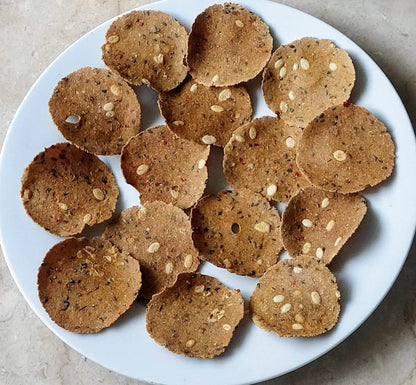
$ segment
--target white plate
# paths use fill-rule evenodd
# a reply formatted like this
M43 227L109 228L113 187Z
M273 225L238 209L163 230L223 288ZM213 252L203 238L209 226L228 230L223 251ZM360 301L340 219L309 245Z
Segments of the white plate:
M64 140L49 118L47 102L55 85L62 77L83 66L103 67L100 50L109 21L83 37L56 59L36 82L22 103L10 128L3 148L0 171L0 222L2 246L10 269L17 284L29 304L46 325L66 343L87 357L112 370L134 378L154 383L173 384L208 384L212 383L229 385L257 382L281 375L297 368L324 354L346 338L370 315L383 298L397 277L410 247L415 228L416 210L414 195L416 184L416 155L414 134L406 112L395 90L377 65L354 43L335 29L312 17L292 8L263 0L251 1L241 1L242 5L259 14L270 27L275 39L275 46L308 36L330 39L351 54L357 71L357 82L351 99L354 103L366 107L385 123L392 134L397 148L396 166L392 177L380 186L365 192L369 207L369 211L358 231L342 250L331 268L337 276L342 294L342 312L338 325L326 335L309 339L283 339L254 326L247 314L227 352L216 359L206 360L177 356L152 341L145 330L143 304L136 304L113 326L95 335L77 335L61 329L52 322L44 311L37 297L36 277L38 268L47 250L61 238L48 233L31 221L24 211L19 194L21 174L28 163L45 147ZM165 11L175 17L189 29L195 16L212 3L212 0L166 0L143 8ZM255 285L256 279L236 276L205 263L201 271L214 275L230 287L239 288L247 301ZM121 190L119 209L138 204L138 193L125 183L119 169L118 156L103 158L115 173ZM155 93L141 88L138 94L143 107L144 128L163 122L157 110ZM255 117L271 114L263 102L258 78L249 85L255 108ZM224 187L221 173L211 173L210 188ZM220 163L212 161L211 168Z

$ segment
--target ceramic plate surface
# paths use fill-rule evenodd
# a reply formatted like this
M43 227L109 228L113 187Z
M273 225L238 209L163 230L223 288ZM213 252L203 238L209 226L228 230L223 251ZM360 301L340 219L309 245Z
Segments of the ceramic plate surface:
M91 31L65 51L51 64L34 85L22 103L10 127L2 152L0 171L0 222L2 247L9 267L19 288L30 305L43 322L66 343L87 357L112 370L131 377L152 383L171 384L239 384L254 383L287 373L319 357L349 336L374 310L386 294L395 280L403 264L410 247L415 229L416 213L415 195L416 181L416 156L414 135L409 119L400 99L388 79L363 50L341 33L318 19L286 6L264 0L250 1L240 1L243 6L257 13L271 28L275 47L306 36L331 39L336 45L348 51L352 58L357 72L357 79L351 101L370 110L388 127L396 145L396 167L391 178L376 188L366 190L364 194L368 201L369 210L363 222L353 237L344 247L331 267L338 280L342 297L342 310L339 322L331 332L316 338L280 338L255 326L247 314L225 354L217 358L204 360L179 356L156 344L147 334L144 321L145 309L143 303L137 303L111 327L95 335L79 335L63 330L51 321L38 300L36 280L38 267L49 248L62 239L43 230L26 215L19 196L21 174L34 156L45 148L64 139L54 125L48 113L48 101L54 87L62 77L83 66L104 67L101 57L101 46L110 21ZM169 0L148 5L144 8L164 11L176 18L189 29L195 16L214 2L207 0ZM239 288L247 301L257 281L251 278L234 275L205 263L200 271L215 276L230 287ZM115 173L121 192L118 210L140 203L137 192L125 183L120 171L118 156L102 157ZM142 106L143 128L163 123L156 106L156 93L141 87L137 93ZM215 150L209 163L210 171L209 190L213 191L226 187L221 171L221 153ZM254 117L273 115L262 99L259 77L248 84L254 106Z

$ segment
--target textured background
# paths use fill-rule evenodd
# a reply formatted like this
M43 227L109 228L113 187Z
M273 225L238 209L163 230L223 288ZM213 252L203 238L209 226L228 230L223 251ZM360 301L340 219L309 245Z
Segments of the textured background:
M34 0L0 0L0 44L2 51L0 58L0 144L2 144L14 114L26 93L43 70L68 46L91 29L119 13L153 1L119 0L115 1L97 0L48 1ZM416 263L416 248L414 244L402 272L391 291L373 315L348 339L326 355L306 366L280 378L264 383L268 385L369 384L389 385L404 384L416 384ZM0 379L1 385L91 384L138 385L143 383L116 374L92 362L65 345L40 322L23 299L12 279L2 255L0 259ZM358 0L340 1L292 0L281 2L311 14L327 22L345 34L361 46L378 64L390 79L399 93L407 109L414 127L416 122L416 2L412 0Z

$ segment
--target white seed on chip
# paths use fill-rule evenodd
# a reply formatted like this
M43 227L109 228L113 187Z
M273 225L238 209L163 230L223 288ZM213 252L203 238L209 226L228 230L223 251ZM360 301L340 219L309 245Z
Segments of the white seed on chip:
M85 215L83 219L83 222L86 223L90 222L92 218L92 215L88 213L88 214Z
M276 69L280 69L283 65L284 63L283 59L278 59L274 64L274 68Z
M302 268L298 266L296 266L293 268L293 272L297 274L301 273L302 272Z
M336 160L342 162L340 161L345 161L347 157L347 155L344 151L340 150L336 150L333 154L333 156Z
M260 265L264 262L260 259L259 259L256 261L258 265Z
M157 55L153 58L156 63L159 64L163 63L163 61L164 57L162 53L161 53Z
M192 255L188 254L185 258L184 263L185 268L187 269L191 268L193 262L193 258Z
M303 323L304 321L304 316L303 318L302 314L298 313L295 316L295 321L297 321L299 323Z
M335 296L338 298L342 297L341 296L340 290L339 292L338 289L335 293Z
M309 219L305 218L307 219L303 219L302 221L302 225L309 228L313 227L313 222Z
M201 169L205 166L206 162L204 159L200 159L198 162L198 169Z
M316 256L319 260L320 259L323 257L324 252L322 248L320 247L319 246L316 250Z
M231 90L227 88L221 91L218 96L218 100L221 102L226 100L230 98L232 96L231 91Z
M173 120L173 125L178 126L184 126L184 122L180 120L175 120L174 122Z
M282 295L277 295L273 297L273 302L278 303L282 302L284 300L284 296Z
M286 312L290 311L291 307L292 307L290 303L285 303L281 308L281 314L288 313Z
M175 199L177 199L179 195L179 192L176 190L170 190L170 192L171 196Z
M342 237L338 237L335 242L334 245L334 246L338 246L342 239Z
M296 143L295 139L289 136L289 137L286 138L285 143L288 148L294 148L296 144Z
M239 28L242 28L244 25L244 23L240 20L236 20L235 23Z
M295 98L295 94L293 90L290 90L288 94L289 98L289 99L293 101Z
M293 69L294 71L298 70L298 66L299 68L298 63L294 63L293 65Z
M223 324L223 326L222 326L225 331L230 331L231 330L231 326L228 324Z
M329 200L328 198L324 198L322 202L321 201L321 206L322 208L326 208L329 204Z
M336 63L332 62L329 64L329 67L330 71L335 71L337 70L337 66Z
M107 117L110 118L115 116L115 112L113 110L111 111L107 111L106 114Z
M273 196L277 191L277 186L273 184L272 184L267 187L267 195L269 196Z
M239 142L241 143L246 141L245 140L243 136L238 134L234 134L236 135L233 135L234 139Z
M218 81L219 79L219 75L214 75L212 79L212 83L213 81L214 83Z
M288 106L286 102L285 101L281 101L279 105L281 111L283 112L287 112L288 110Z
M223 263L226 268L230 268L232 264L231 263L228 259L224 259L223 262Z
M279 72L279 76L282 80L284 78L287 72L286 67L282 67Z
M214 112L222 112L224 111L223 107L222 107L218 105L213 105L209 108Z
M113 36L109 36L107 40L108 42L113 44L118 42L120 39L118 35L111 35Z
M210 135L206 135L202 137L202 142L208 145L214 144L216 142L216 138L214 136Z
M68 210L68 206L64 203L59 203L59 208L64 211Z
M145 164L144 164L137 166L136 172L138 175L142 175L146 173L149 169L149 165Z
M307 59L303 58L301 58L300 63L301 68L305 70L308 70L310 67L310 65Z
M167 264L166 262L165 269L166 274L171 274L173 271L174 266L173 266L172 262L168 262Z
M297 323L296 323L292 325L292 329L297 330L302 330L303 328L303 326L301 324Z
M195 83L191 85L190 90L191 92L195 92L197 89L197 84Z
M200 293L204 291L204 285L198 285L197 287L196 285L194 290L196 293Z
M254 226L254 229L262 233L266 233L270 232L270 224L267 223L263 221L258 223L257 222Z
M257 135L257 131L255 127L253 126L252 125L249 129L249 132L248 132L250 139L255 139Z
M100 201L104 200L105 196L103 192L100 188L94 188L93 191L93 195L95 198L96 199Z
M302 253L306 254L310 252L309 251L311 250L311 243L307 242L303 245L302 249Z
M194 346L196 342L194 339L191 339L186 342L186 347L190 348Z
M111 93L112 93L117 96L120 95L121 91L121 90L118 86L113 84L110 88Z
M147 85L145 86L150 86L151 84L149 80L145 78L142 79L142 84Z
M151 244L150 244L147 250L150 253L154 253L160 248L160 244L159 242L155 242Z
M315 291L314 291L312 292L311 293L311 299L314 304L320 304L321 302L321 298L319 293Z
M327 225L326 228L327 231L331 231L333 228L335 223L334 220L330 220Z
M112 111L114 108L114 104L111 102L109 102L103 105L103 110L107 112L108 111Z

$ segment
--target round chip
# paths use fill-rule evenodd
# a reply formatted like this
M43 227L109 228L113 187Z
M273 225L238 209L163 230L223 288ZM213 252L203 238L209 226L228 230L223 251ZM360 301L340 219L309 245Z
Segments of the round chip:
M255 119L236 130L224 150L224 159L223 166L226 179L231 186L238 189L245 188L261 194L269 200L286 202L302 188L310 184L299 170L296 164L296 150L301 133L301 129L287 125L281 119L270 117L264 117Z
M314 187L309 187L301 191L289 201L283 213L281 231L284 245L289 254L293 258L306 255L316 258L328 265L358 227L367 211L366 200L358 194L341 194L334 192L327 192Z
M120 154L122 147L129 139L140 131L141 108L134 91L123 79L107 70L87 67L78 70L65 77L57 84L49 101L49 111L56 126L65 138L79 147L95 154L110 155Z
M313 119L328 108L348 100L355 81L355 70L351 59L346 51L336 47L331 41L312 38L304 38L295 41L290 44L279 47L273 54L263 73L262 89L265 100L269 108L283 119L287 124L304 128Z
M115 209L119 193L114 176L108 166L95 155L86 152L68 143L59 143L46 149L37 155L24 171L21 182L21 197L27 213L35 222L51 233L61 236L68 236L79 234L86 225L92 226L110 218Z
M370 112L364 108L347 103L328 109L310 123L303 133L298 146L297 163L302 171L310 181L314 185L329 191L337 191L343 193L349 193L361 191L367 187L377 185L390 176L394 167L395 147L392 139L384 124L380 121Z
M125 180L140 192L140 198L142 202L158 200L173 204L181 208L189 208L202 196L208 175L206 163L210 150L209 146L203 146L178 137L169 130L167 126L157 126L140 133L131 139L122 150L121 159L121 166Z
M184 27L176 20L162 11L133 11L120 17L111 24L106 34L106 41L102 48L102 59L108 67L133 85L139 85L144 84L153 88L158 91L167 91L173 89L184 80L188 72L188 68L185 62L185 58L187 51L188 35Z
M53 246L47 253L39 269L38 276L38 294L42 305L53 321L63 328L76 333L95 333L113 324L131 305L136 297L141 285L141 275L138 261L128 255L122 254L109 242L96 238L90 241L85 238L68 238Z
M229 271L241 275L260 276L271 266L277 263L282 246L280 231L280 217L276 208L271 206L269 202L259 194L244 189L233 192L222 191L214 196L208 196L200 200L193 209L191 217L193 231L193 239L203 259Z
M196 83L194 80L190 79L178 88L168 93L160 93L158 102L161 113L170 129L179 136L197 143L212 144L219 146L224 146L229 140L233 131L251 118L252 110L250 98L249 94L243 86L218 87L207 87Z
M141 297L148 298L174 283L179 273L186 272L194 272L199 265L198 254L192 242L190 219L183 211L176 207L162 202L150 202L141 207L132 207L123 211L115 222L107 226L102 237L109 240L121 250L135 258L140 262L143 280L142 288L139 294Z
M301 257L297 259L288 259L280 261L269 269L259 280L250 300L250 310L251 316L256 325L264 329L272 332L282 337L309 337L318 335L326 332L333 328L338 319L340 311L340 293L337 286L335 277L323 263L310 258Z
M153 297L146 308L146 323L147 331L154 340L176 354L180 354L191 357L210 358L217 356L224 352L233 337L234 331L244 315L244 302L239 290L229 289L215 278L197 273L185 273L178 276L176 283Z
M197 16L192 26L189 38L188 57L188 63L190 67L190 73L197 82L209 86L228 86L247 81L253 78L263 69L270 57L273 46L273 39L266 24L255 14L237 4L227 3L213 5Z

